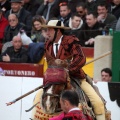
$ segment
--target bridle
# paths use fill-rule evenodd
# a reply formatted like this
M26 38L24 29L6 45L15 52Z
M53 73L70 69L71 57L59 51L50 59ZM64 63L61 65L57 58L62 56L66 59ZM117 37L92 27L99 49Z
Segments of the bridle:
M43 86L44 95L42 96L49 96L56 97L60 98L60 94L56 94L46 93L45 90L46 92L47 88L48 90L51 85L58 85L63 84L64 86L62 90L61 89L61 94L63 90L64 91L67 85L67 83L53 83L55 84L50 84L45 86L44 88Z
M62 92L63 91L66 89L67 83L57 83L55 84L51 84L47 86L49 87L43 87L43 94L42 99L43 101L44 97L50 96L51 97L59 99L58 100L58 101L55 106L55 112L60 112L61 110L60 104L59 103L60 95ZM49 89L50 86L55 85L62 85L60 84L64 85L62 90L61 90L60 94L46 93L46 90Z

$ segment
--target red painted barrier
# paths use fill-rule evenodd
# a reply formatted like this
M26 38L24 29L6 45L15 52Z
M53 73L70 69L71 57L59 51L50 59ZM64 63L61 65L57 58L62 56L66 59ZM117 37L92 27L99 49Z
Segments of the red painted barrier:
M82 47L82 49L86 57L92 57L93 59L94 55L94 48L88 47Z
M6 63L0 62L0 67L4 70L5 74L5 76L19 76L24 77L22 76L27 77L43 77L43 65L36 64L22 63L17 64L19 63Z

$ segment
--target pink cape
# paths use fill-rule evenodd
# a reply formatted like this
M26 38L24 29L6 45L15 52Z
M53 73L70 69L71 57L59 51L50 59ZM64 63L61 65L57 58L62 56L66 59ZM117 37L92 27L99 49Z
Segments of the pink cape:
M61 113L61 114L52 118L49 118L49 120L62 120L64 117L64 113Z

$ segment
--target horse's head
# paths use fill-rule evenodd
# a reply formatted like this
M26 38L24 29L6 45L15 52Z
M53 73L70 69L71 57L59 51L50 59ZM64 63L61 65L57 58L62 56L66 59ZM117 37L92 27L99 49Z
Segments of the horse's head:
M45 113L52 114L56 112L59 112L61 110L59 102L61 92L65 89L65 84L52 84L54 85L50 85L49 87L44 88L43 94L42 97L42 106Z
M44 88L42 98L42 105L44 112L50 114L54 113L58 111L60 111L60 103L59 105L60 96L61 92L65 89L67 89L68 74L67 73L65 69L60 68L56 68L52 67L53 68L48 68L45 73L44 76L43 82L44 86Z

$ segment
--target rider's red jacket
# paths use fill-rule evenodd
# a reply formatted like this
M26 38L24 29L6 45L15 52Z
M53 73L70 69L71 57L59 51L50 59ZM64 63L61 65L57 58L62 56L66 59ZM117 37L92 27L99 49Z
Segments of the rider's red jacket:
M68 67L69 73L72 76L76 78L83 79L85 78L85 74L83 70L82 71L82 67L85 65L86 59L86 58L81 48L81 45L79 43L80 41L74 36L63 36L62 39L59 49L59 50L56 56L55 55L53 51L53 42L49 40L46 42L45 47L45 52L48 64L48 65L51 64L49 65L54 65L54 63L55 59L68 60L68 62L70 58L72 58L70 62Z

